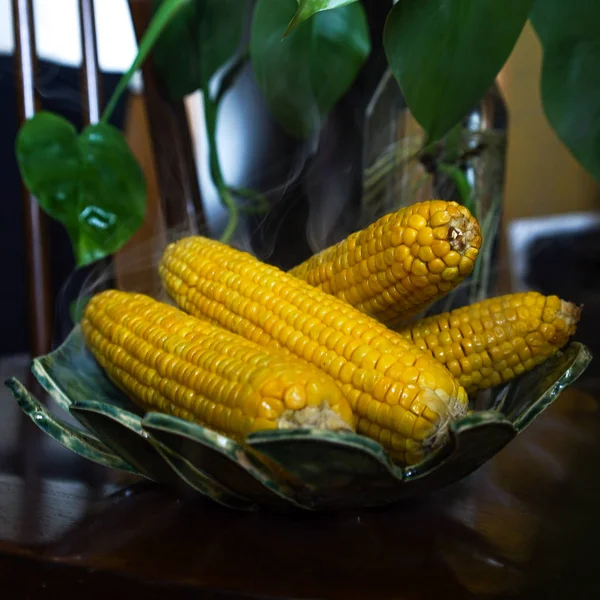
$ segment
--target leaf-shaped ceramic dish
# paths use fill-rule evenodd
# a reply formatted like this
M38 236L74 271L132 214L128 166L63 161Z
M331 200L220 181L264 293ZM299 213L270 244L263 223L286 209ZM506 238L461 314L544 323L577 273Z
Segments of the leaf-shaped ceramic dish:
M311 510L380 506L435 489L464 477L492 457L539 415L564 389L578 378L590 362L592 356L584 345L574 342L540 366L489 396L485 404L469 415L453 423L447 443L421 463L407 468L396 466L379 443L357 434L301 430L275 430L251 434L244 446L205 428L179 418L154 412L144 414L112 384L86 348L78 325L61 347L50 354L33 359L32 372L61 408L73 415L84 427L79 431L51 413L17 380L11 377L6 383L24 411L47 434L81 456L112 468L127 470L152 480L178 486L186 486L227 506L238 509L251 509L261 505L302 508Z

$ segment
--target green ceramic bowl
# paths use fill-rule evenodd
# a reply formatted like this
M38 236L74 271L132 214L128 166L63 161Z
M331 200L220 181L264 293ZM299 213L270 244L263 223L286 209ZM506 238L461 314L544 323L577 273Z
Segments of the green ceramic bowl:
M579 377L592 359L588 349L580 343L573 342L538 368L479 400L476 412L451 424L448 442L422 463L406 468L395 465L381 445L361 435L304 430L277 430L251 434L244 446L207 429L176 417L153 412L144 414L111 383L85 346L80 329L77 325L62 346L53 352L32 360L32 371L39 382L62 409L75 417L82 427L77 429L50 412L14 377L5 382L22 409L47 434L80 456L109 467L130 472L158 482L188 487L226 506L238 509L252 509L262 505L316 510L382 506L441 487L466 476L492 457L533 421L565 388Z

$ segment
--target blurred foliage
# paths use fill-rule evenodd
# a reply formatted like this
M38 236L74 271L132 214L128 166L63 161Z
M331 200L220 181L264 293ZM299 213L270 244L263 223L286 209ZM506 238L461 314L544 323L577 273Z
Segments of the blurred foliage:
M371 50L366 16L359 2L333 10L319 12L310 19L297 26L283 38L286 29L296 10L294 0L258 0L253 17L251 33L250 58L257 82L271 111L287 132L298 137L307 137L318 133L325 118L354 81Z
M120 95L152 49L158 70L173 98L180 98L200 89L204 94L211 174L230 219L222 238L228 240L236 229L239 210L258 196L254 190L235 190L223 179L216 147L216 127L220 101L245 62L250 60L258 85L275 118L285 131L299 137L318 136L325 120L359 75L372 49L364 8L359 0L259 0L253 4L238 0L156 0L154 19L141 42L138 56L120 83L102 117L103 127L84 130L80 138L63 123L38 116L24 124L18 140L17 155L24 182L49 214L63 223L69 233L79 265L99 259L117 250L139 226L145 205L145 188L133 156L106 123ZM600 181L600 35L600 3L596 0L503 0L398 0L389 11L384 33L384 46L388 63L414 117L426 133L425 143L415 153L427 152L427 145L448 135L489 89L511 52L527 20L531 20L543 47L542 97L548 121L577 160ZM113 215L92 225L82 214L94 214L95 207ZM250 20L248 48L243 47L245 23ZM52 127L63 144L50 142ZM444 168L449 178L457 174L450 164Z

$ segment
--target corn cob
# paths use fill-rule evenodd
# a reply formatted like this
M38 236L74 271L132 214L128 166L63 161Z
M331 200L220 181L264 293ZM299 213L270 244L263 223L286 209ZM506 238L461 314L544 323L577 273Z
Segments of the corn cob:
M185 238L169 245L162 256L159 271L167 292L182 309L263 345L275 346L319 367L335 380L352 407L359 432L379 441L396 461L406 464L416 463L446 438L448 421L465 414L467 407L467 395L444 366L416 346L341 300L309 285L305 282L242 252L215 241L200 236Z
M575 304L562 300L555 295L545 296L536 292L527 292L504 295L423 319L398 331L401 335L432 355L449 369L470 395L508 381L537 366L564 346L575 332L581 311Z
M273 350L267 349L227 331L190 316L176 308L139 294L110 290L94 296L87 305L81 323L84 337L93 354L115 384L144 409L165 412L193 421L240 441L250 432L275 428L310 427L333 430L354 430L353 415L349 404L333 381L317 368Z
M396 326L403 323L454 288L472 272L482 241L478 222L465 207L455 202L432 200L414 204L384 216L366 228L352 234L344 240L316 254L291 270L291 274L345 301L388 326Z

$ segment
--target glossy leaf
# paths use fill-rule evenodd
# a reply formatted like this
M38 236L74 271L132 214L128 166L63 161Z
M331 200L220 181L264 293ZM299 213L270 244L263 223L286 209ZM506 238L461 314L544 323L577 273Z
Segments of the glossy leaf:
M175 98L180 98L199 89L206 89L210 80L217 71L235 55L240 45L247 3L239 0L188 0L185 6L164 29L154 49L154 60L171 96ZM158 0L158 8L170 0Z
M293 18L290 22L284 35L284 37L300 23L310 18L314 14L321 11L337 8L358 1L356 0L297 0L299 6Z
M79 136L73 126L62 117L46 112L40 112L24 124L17 137L16 151L19 167L26 186L37 199L44 211L64 225L70 237L77 265L82 266L103 258L114 252L127 242L143 221L146 203L146 186L144 176L121 133L110 125L101 123L87 127Z
M181 11L190 3L190 0L163 0L158 8L152 19L139 44L138 51L132 64L125 74L124 73L119 82L102 115L102 122L107 123L110 119L120 97L127 88L134 74L141 66L166 27L177 15Z
M507 59L527 20L534 0L399 0L389 13L384 30L384 45L390 67L402 90L410 110L428 135L429 142L440 139L472 109L489 88Z
M250 47L250 55L257 82L272 113L289 134L299 137L307 137L320 129L323 120L342 96L350 87L370 52L370 40L368 26L363 7L360 3L354 3L331 10L318 12L310 19L300 24L283 39L283 35L297 8L296 0L258 0L253 17Z
M574 156L596 179L600 181L600 2L596 0L572 0L566 3L558 0L546 0L536 4L532 13L532 24L542 44L543 56L541 89L543 106L548 120L560 138Z

